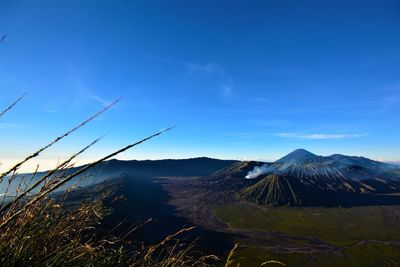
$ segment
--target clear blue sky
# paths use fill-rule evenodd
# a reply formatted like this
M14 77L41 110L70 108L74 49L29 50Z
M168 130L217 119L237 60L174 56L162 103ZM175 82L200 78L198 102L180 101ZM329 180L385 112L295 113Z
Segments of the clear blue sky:
M44 154L42 160L53 160L73 152L98 136L106 135L102 142L84 156L82 160L95 158L164 127L179 125L173 131L121 156L120 158L181 158L197 156L208 156L221 158L273 160L299 147L324 155L335 153L361 155L376 159L398 161L400 156L400 2L383 0L367 1L336 0L304 1L275 0L257 1L135 1L76 1L18 1L0 0L0 34L8 35L0 47L0 107L5 106L23 92L28 91L26 98L0 122L0 157L5 163L26 155L121 95L125 98L117 107Z

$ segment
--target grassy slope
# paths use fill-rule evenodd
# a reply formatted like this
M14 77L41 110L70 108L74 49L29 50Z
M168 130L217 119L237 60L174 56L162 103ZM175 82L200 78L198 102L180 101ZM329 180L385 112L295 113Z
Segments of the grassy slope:
M274 231L282 232L290 236L308 236L318 238L334 245L350 245L359 241L371 239L378 240L400 240L400 206L373 206L350 208L291 208L285 207L263 208L263 209L252 206L246 206L246 208L236 205L222 206L215 209L217 216L234 228Z
M366 243L355 246L361 240L400 240L400 206L374 206L350 208L290 208L286 207L272 208L260 208L253 206L231 205L217 207L215 211L216 215L227 223L231 228L262 230L274 232L281 232L294 237L315 237L337 246L351 246L343 249L341 254L335 255L330 255L322 253L307 254L301 253L280 254L256 247L247 247L239 251L238 257L242 257L247 266L257 266L262 262L269 259L279 260L286 263L290 266L395 266L393 262L400 263L400 248L391 245Z

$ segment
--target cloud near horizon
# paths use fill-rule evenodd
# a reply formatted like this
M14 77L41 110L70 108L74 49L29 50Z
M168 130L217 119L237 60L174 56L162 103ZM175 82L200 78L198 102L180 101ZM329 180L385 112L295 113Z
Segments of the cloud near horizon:
M366 136L366 134L319 134L321 133L315 134L307 134L287 133L278 133L277 136L288 138L294 138L311 140L315 140L334 139L338 139L353 138Z

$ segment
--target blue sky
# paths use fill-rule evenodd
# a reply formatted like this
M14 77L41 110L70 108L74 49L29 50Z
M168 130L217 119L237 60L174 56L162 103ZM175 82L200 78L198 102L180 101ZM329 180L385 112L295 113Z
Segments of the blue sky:
M32 152L118 97L123 95L123 101L104 115L42 155L41 164L47 167L56 160L72 153L97 137L106 135L101 142L81 158L80 163L97 158L132 141L172 125L179 125L173 131L120 156L124 159L182 158L200 156L223 158L274 160L299 147L324 155L335 153L361 155L380 160L400 161L400 3L396 1L340 1L336 0L302 1L279 0L259 1L115 1L17 1L1 0L0 5L0 33L7 36L0 48L0 106L4 107L23 92L29 92L23 101L0 122L0 156L4 166Z

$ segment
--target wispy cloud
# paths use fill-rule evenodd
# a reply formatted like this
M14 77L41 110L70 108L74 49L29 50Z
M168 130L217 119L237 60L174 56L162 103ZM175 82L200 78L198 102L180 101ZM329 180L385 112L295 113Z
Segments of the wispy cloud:
M395 83L394 83L388 86L383 88L381 91L384 92L400 92L400 81Z
M0 129L28 129L33 128L33 126L24 124L10 123L5 123L0 121Z
M234 82L232 76L220 65L213 62L209 62L204 64L194 63L190 63L186 64L187 68L187 73L188 77L199 77L203 76L217 87L219 91L219 94L223 97L229 97L233 96L234 90Z
M187 65L189 73L190 74L192 74L196 72L202 72L212 74L219 74L223 72L225 72L219 65L215 63L210 62L205 64L193 63L188 63Z
M400 102L400 82L398 82L390 85L378 91L371 98L371 112L369 112L373 115L379 115L384 112L391 112L394 108L397 112Z
M333 139L338 139L353 138L366 136L366 134L346 134L338 133L332 134L322 133L308 134L288 133L279 133L275 135L286 138L294 138L301 139L314 140Z
M259 103L272 103L272 100L267 98L261 97L254 97L250 99L252 102Z
M58 111L56 109L49 106L45 106L47 107L43 107L43 111L47 113L55 113Z
M169 59L156 56L148 54L138 54L137 57L142 59L145 60L157 63L159 64L160 63L176 63L176 61L174 60Z
M97 95L88 95L89 98L99 103L105 107L106 106L110 105L111 103L112 102L108 101L101 97Z
M111 102L105 99L99 95L91 88L85 83L82 80L79 76L76 76L74 80L73 81L74 94L73 107L77 107L83 105L81 104L87 103L88 100L91 100L101 105L102 106L106 106L110 104Z
M226 85L226 84L222 86L221 90L221 94L226 97L234 95L233 94L233 90L232 86L228 85Z
M228 137L232 137L240 139L249 139L257 137L262 137L270 135L269 133L261 132L234 132L236 133L231 133L223 134L223 136Z

